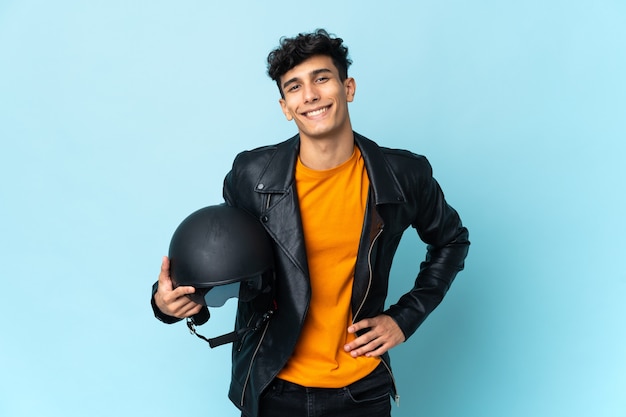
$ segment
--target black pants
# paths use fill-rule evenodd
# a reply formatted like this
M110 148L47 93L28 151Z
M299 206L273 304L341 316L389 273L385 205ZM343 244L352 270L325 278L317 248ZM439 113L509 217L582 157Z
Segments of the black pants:
M391 403L392 379L389 372L382 362L374 371L364 378L343 388L313 388L305 387L282 380L276 379L262 396L260 406L260 417L390 417Z

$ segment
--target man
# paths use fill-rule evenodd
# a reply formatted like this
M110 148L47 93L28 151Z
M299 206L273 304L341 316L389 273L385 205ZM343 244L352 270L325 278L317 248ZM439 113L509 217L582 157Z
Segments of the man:
M224 182L224 201L256 216L273 240L276 262L276 313L260 329L233 348L233 369L229 397L246 417L303 416L390 416L390 396L397 396L387 351L409 338L444 296L458 271L462 270L469 245L468 234L455 210L447 204L426 158L406 151L383 148L352 130L347 104L355 97L356 81L348 76L348 51L341 40L321 30L281 40L280 46L268 55L268 74L277 83L281 96L279 101L286 119L297 124L298 134L285 142L238 154ZM412 225L429 248L412 288L386 311L384 307L392 259L404 231ZM191 286L172 289L168 258L164 258L152 301L156 316L167 323L204 313L203 308L185 296L195 291ZM240 301L235 326L243 329L253 318L251 309Z

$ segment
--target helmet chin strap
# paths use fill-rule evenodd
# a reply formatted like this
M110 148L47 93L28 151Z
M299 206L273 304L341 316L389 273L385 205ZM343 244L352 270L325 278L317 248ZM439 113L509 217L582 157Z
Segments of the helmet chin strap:
M241 341L250 333L259 330L272 316L276 310L274 303L273 308L264 313L261 317L258 318L254 325L213 338L208 338L196 332L196 324L194 321L193 317L188 317L186 321L187 325L191 334L195 335L199 338L209 343L210 347L213 348L229 343Z

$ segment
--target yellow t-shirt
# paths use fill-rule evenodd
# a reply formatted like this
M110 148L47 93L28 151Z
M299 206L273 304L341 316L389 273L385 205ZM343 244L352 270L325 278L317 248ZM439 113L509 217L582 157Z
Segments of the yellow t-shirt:
M356 146L352 157L341 165L329 170L318 171L307 168L298 160L295 175L302 219L312 292L308 313L294 353L278 377L307 387L336 388L345 386L368 375L378 365L380 358L354 357L344 351L344 345L357 337L346 331L352 321L351 300L354 271L368 195L369 181L360 150Z

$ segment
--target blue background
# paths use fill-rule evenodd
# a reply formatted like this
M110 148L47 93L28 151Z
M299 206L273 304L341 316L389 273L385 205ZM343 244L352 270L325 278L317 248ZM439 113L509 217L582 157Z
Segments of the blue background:
M358 92L351 109L354 129L386 146L405 148L428 156L450 203L462 214L473 243L467 265L443 303L409 342L392 351L402 401L394 417L525 416L626 417L626 273L623 266L626 247L625 141L626 135L626 4L622 1L457 1L453 0L300 2L122 1L0 1L0 253L2 282L0 308L0 416L238 416L226 397L229 377L229 347L212 350L188 333L183 323L167 327L153 319L149 304L150 290L176 225L194 209L221 202L221 181L238 151L286 139L297 130L281 116L275 84L265 75L265 57L282 36L324 27L344 38L350 49ZM393 266L390 302L409 288L424 248L412 232L406 234ZM235 312L231 301L201 329L210 336L230 330Z

